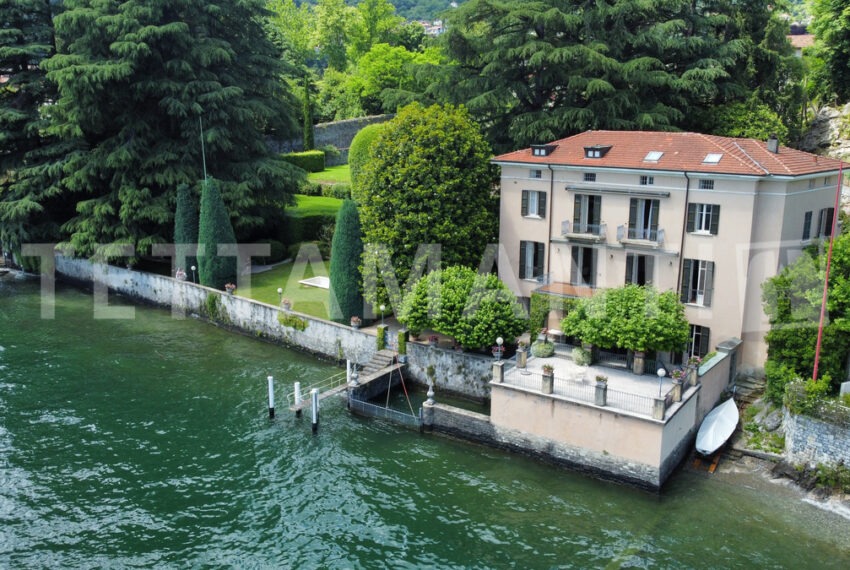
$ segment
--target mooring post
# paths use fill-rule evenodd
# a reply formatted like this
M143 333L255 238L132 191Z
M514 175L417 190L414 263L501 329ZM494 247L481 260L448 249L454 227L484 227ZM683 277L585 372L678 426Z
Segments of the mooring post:
M346 359L346 384L350 383L351 379L351 363L350 359Z
M294 382L294 403L296 407L296 417L300 418L302 412L300 406L303 400L301 392L301 386L300 382Z
M311 399L312 431L315 435L318 431L319 415L319 398L318 400L319 393L318 389L315 388L311 390Z
M269 418L273 419L275 416L274 391L273 376L267 376L268 384Z

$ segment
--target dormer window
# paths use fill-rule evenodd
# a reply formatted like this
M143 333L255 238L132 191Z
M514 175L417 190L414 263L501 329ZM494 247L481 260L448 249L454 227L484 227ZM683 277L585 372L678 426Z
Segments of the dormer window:
M603 158L612 147L612 145L593 145L595 146L584 147L585 155L586 158Z
M533 156L537 156L542 157L549 156L553 152L557 145L531 145L532 152Z

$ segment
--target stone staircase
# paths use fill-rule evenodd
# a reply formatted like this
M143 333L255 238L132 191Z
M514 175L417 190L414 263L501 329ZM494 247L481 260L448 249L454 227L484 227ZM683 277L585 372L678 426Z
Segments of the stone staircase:
M390 366L394 363L395 357L395 352L385 349L375 353L370 361L365 364L358 374L362 377L366 377Z
M743 376L738 378L736 382L735 397L739 404L750 405L764 393L767 382L763 379L758 379L748 376Z

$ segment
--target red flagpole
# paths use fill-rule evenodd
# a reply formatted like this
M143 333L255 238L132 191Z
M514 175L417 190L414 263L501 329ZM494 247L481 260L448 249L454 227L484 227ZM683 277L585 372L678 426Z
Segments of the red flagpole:
M832 224L826 264L824 284L822 298L814 363L812 378L813 382L817 380L817 376L822 342L825 314L828 292L828 285L833 247L836 236L837 223L839 215L840 198L842 185L843 171L843 161L840 161Z

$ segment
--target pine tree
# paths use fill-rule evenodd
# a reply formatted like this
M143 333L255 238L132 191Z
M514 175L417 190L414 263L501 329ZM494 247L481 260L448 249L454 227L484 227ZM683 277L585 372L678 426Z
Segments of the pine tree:
M236 256L222 256L218 254L219 245L236 244L236 239L227 210L216 182L210 179L204 182L202 186L199 227L199 243L202 249L202 253L198 255L199 280L202 285L215 288L223 288L226 283L236 283L237 270Z
M352 316L362 316L363 308L363 298L361 292L361 275L359 266L363 248L362 233L356 203L351 200L345 200L338 211L331 249L330 272L330 312L331 320L347 323Z
M143 250L152 243L168 241L172 226L176 187L198 180L202 163L200 135L205 143L206 163L215 175L230 211L240 212L234 221L242 237L256 231L280 210L297 183L296 171L269 151L264 133L277 130L277 137L295 132L293 99L282 83L280 54L265 34L262 21L266 14L262 0L213 0L206 2L176 2L169 0L96 1L66 0L66 10L55 19L59 51L45 63L49 78L57 83L60 93L55 105L57 127L65 133L78 133L86 142L85 148L69 157L63 182L78 196L77 214L66 226L71 241L82 253L91 253L100 243L128 242Z
M54 3L41 0L10 1L0 0L0 74L3 78L0 88L0 205L0 243L16 251L23 243L53 241L59 238L59 226L69 214L59 181L64 156L72 150L73 143L62 143L48 132L49 102L56 100L56 88L45 76L40 64L54 53L53 13Z
M199 232L199 216L197 204L194 194L188 185L182 183L177 190L177 200L175 212L174 234L175 252L175 259L178 266L183 268L197 266L197 248Z

